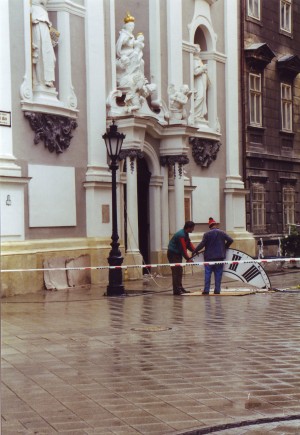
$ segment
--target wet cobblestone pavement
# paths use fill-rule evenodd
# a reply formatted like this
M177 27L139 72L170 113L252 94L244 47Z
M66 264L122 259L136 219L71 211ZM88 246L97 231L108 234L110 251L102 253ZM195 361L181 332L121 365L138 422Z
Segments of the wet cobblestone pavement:
M130 283L131 296L116 298L103 297L104 288L83 288L12 297L2 300L2 435L26 434L119 435L155 434L160 435L217 433L223 435L248 434L300 434L300 292L295 288L300 281L300 270L271 276L272 285L287 291L258 293L242 296L226 296L226 288L235 290L237 283L225 282L223 296L173 297L170 288L170 278L157 278L154 285L152 281ZM200 289L200 282L196 276L186 276L184 285L193 291Z

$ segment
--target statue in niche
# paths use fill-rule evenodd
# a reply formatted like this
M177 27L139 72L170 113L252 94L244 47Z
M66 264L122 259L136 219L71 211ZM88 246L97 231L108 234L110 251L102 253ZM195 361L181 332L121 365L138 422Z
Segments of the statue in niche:
M183 120L187 118L187 113L184 107L187 103L191 95L191 92L187 84L183 84L178 91L172 83L168 88L169 100L169 110L170 120Z
M135 25L135 19L128 12L124 19L124 25L119 33L119 37L116 46L116 55L117 59L116 63L117 73L117 83L118 87L125 95L124 104L125 102L126 110L129 113L140 109L148 98L156 88L156 84L150 84L144 75L144 61L143 57L144 41L144 36L142 33L138 33L136 38L134 37L133 32Z
M32 52L33 74L33 85L41 85L50 88L54 88L55 74L55 67L56 59L54 51L55 44L57 46L59 33L53 28L48 16L48 13L46 8L48 0L32 0L31 14L32 28Z
M209 84L209 80L207 70L207 65L205 65L200 57L200 52L201 50L199 45L196 46L196 51L194 55L194 82L195 86L194 103L194 120L196 124L204 120L207 113L207 89Z

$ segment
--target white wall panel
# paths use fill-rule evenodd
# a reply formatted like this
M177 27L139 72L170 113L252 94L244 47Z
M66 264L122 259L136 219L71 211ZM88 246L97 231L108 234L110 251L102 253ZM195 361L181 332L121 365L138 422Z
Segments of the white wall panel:
M72 167L63 167L40 165L29 165L28 170L30 179L29 186L29 227L47 227L72 226L76 226L76 203L75 180L75 169Z
M216 221L220 221L220 193L219 178L192 177L192 185L196 187L192 194L192 220L196 223L207 223L209 217L213 217Z

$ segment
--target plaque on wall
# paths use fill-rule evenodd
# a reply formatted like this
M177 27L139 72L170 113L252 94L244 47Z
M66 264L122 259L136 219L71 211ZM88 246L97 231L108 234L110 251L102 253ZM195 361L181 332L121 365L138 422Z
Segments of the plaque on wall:
M12 127L11 126L11 112L1 111L0 112L0 126Z

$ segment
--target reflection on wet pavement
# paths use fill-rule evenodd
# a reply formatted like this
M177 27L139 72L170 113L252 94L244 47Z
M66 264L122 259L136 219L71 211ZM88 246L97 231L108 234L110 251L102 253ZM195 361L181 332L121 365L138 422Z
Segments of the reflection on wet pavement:
M165 289L129 297L105 298L103 288L84 288L7 298L2 301L2 435L60 433L110 435L207 433L209 427L290 416L300 416L300 293L265 292L241 297L173 297L169 288L169 280L160 280ZM300 433L299 420L278 422L218 431L221 435L279 433ZM299 283L299 272L282 278L285 286ZM186 287L199 290L199 278L186 277Z

